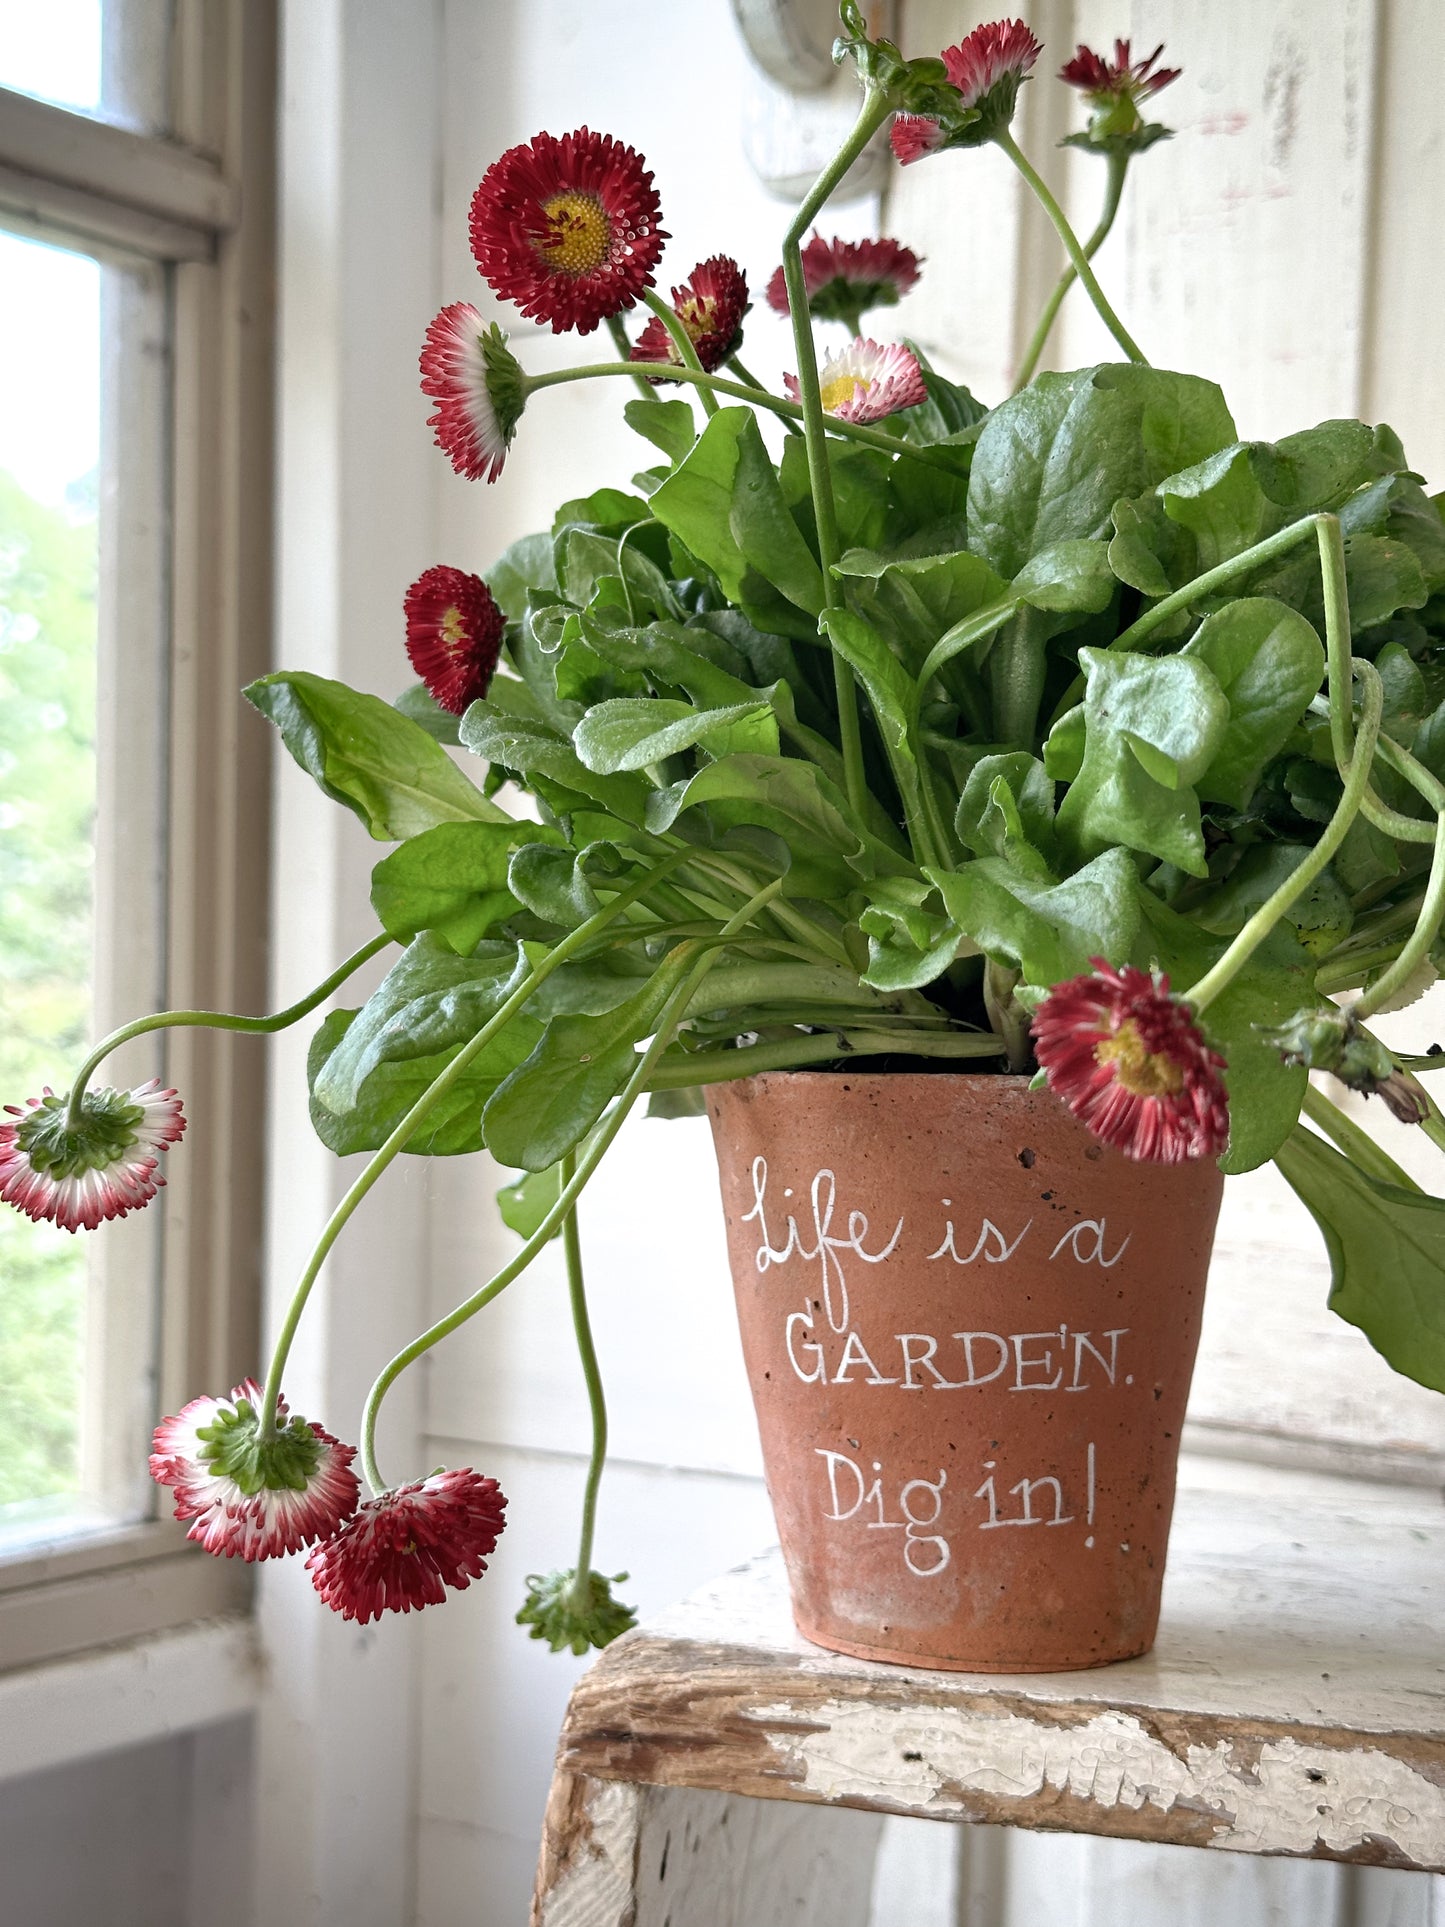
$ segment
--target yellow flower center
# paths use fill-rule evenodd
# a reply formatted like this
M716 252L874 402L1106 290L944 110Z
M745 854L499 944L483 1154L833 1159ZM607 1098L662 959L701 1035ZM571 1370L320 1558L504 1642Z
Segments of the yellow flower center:
M1095 1047L1095 1062L1112 1067L1117 1081L1125 1090L1138 1097L1155 1098L1180 1093L1184 1084L1183 1071L1173 1059L1161 1053L1151 1053L1145 1048L1134 1020L1126 1020L1112 1035L1101 1040Z
M549 266L562 273L580 276L599 267L607 259L611 238L610 222L600 203L594 195L568 190L554 196L542 206L547 228L534 242L536 249Z
M444 610L441 621L441 629L442 637L448 648L454 650L464 646L469 642L462 610L457 605L450 605Z
M715 302L707 298L693 296L685 300L676 310L678 317L689 336L695 344L715 325Z
M867 384L852 374L841 374L821 386L820 393L821 404L825 412L835 412L865 392Z

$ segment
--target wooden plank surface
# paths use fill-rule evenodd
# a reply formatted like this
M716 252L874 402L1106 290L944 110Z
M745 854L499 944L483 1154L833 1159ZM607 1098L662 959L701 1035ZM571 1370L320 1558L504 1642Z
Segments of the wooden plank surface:
M779 1555L767 1553L613 1645L575 1689L558 1759L564 1774L964 1820L1439 1871L1445 1868L1445 1513L1436 1494L1293 1474L1240 1473L1210 1465L1189 1469L1182 1488L1159 1643L1152 1655L1090 1673L990 1678L895 1668L822 1653L792 1628Z

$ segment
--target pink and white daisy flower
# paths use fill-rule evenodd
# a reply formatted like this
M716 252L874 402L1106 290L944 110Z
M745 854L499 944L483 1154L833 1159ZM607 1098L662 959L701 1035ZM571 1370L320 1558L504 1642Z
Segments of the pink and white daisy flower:
M443 1470L422 1481L399 1486L365 1502L348 1522L309 1555L306 1563L321 1599L345 1618L365 1623L388 1611L408 1612L444 1601L447 1588L462 1590L483 1574L505 1524L506 1500L495 1480L469 1469Z
M982 24L971 32L958 46L944 49L941 55L949 82L959 90L964 109L977 108L991 130L1011 120L1019 88L1043 49L1024 21L1013 19Z
M107 1087L86 1090L77 1122L71 1121L68 1095L58 1097L48 1086L41 1097L3 1108L15 1122L0 1124L0 1197L37 1221L52 1221L67 1231L89 1230L147 1204L165 1182L158 1172L159 1155L180 1139L186 1127L180 1098L174 1089L162 1089L157 1078L124 1092Z
M1092 972L1056 985L1038 1009L1032 1024L1036 1055L1050 1086L1092 1133L1135 1159L1168 1163L1221 1155L1230 1136L1227 1098L1222 1076L1226 1061L1208 1045L1187 1003L1171 995L1167 976L1152 976L1130 965L1117 970L1095 957Z
M800 253L807 307L812 318L846 322L855 336L858 331L858 317L875 307L895 304L918 280L920 260L912 250L887 237L851 243L840 239L825 240L815 232ZM780 266L769 283L767 298L770 307L782 316L790 313L784 271Z
M927 399L927 391L919 361L908 349L899 344L884 345L859 337L838 354L827 356L818 373L823 410L837 419L861 424L872 423ZM788 394L796 401L801 396L797 376L785 373L784 379Z
M174 1491L176 1519L192 1522L187 1536L217 1556L238 1557L249 1562L286 1555L332 1534L356 1509L360 1483L350 1468L356 1449L288 1411L285 1398L277 1398L275 1436L260 1437L259 1410L265 1395L255 1379L246 1379L227 1398L197 1397L156 1428L149 1464L151 1478Z
M489 328L474 305L460 302L448 305L429 325L420 359L422 392L440 405L427 423L434 430L436 444L448 455L455 470L468 479L494 481L500 473L525 402L526 376L506 347L506 337L495 324Z
M900 114L894 118L890 132L890 144L895 157L901 165L911 164L936 151L946 143L945 131L939 120L926 116L911 114Z

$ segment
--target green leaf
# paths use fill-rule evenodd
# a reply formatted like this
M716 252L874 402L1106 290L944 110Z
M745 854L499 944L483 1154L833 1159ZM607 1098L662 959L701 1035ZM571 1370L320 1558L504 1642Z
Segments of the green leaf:
M528 1173L517 1181L499 1188L496 1197L500 1215L509 1229L525 1240L534 1236L556 1204L564 1187L560 1162L541 1171ZM563 1227L560 1221L551 1236L560 1236Z
M685 400L653 400L640 398L626 403L623 413L629 426L666 454L674 467L684 460L696 441L696 423L692 406Z
M428 932L411 944L361 1010L332 1012L314 1038L308 1063L312 1121L325 1144L339 1154L376 1149L457 1052L480 1030L521 980L525 962L513 944L482 944L472 957L461 958ZM481 1111L488 1097L534 1046L541 1027L524 1009L507 1023L418 1128L406 1150L427 1155L459 1154L481 1149Z
M536 778L546 779L598 804L627 823L642 826L651 788L642 777L631 774L604 775L587 770L569 742L538 727L519 722L501 713L488 701L472 704L461 724L462 743L473 753L529 779L529 787L537 787Z
M955 827L963 843L979 856L1005 858L1018 868L1037 877L1046 877L1055 851L1055 781L1039 760L1023 750L983 756L969 773L957 807Z
M1060 541L1106 536L1115 502L1138 496L1181 464L1171 458L1183 455L1191 463L1233 437L1233 425L1217 388L1194 377L1108 365L1071 374L1045 374L995 410L983 427L975 451L969 489L970 546L1007 578L1015 577L1033 554Z
M701 811L717 836L759 829L773 834L792 859L787 871L787 893L839 901L862 879L881 874L913 874L907 859L872 836L857 822L840 790L816 766L799 759L734 754L706 767L686 782L654 794L648 807L648 829L661 836L692 811Z
M965 445L977 439L977 431L990 412L966 387L952 382L932 368L916 344L909 341L907 345L918 360L927 394L926 400L900 412L893 420L893 429L915 444L930 445L946 442Z
M861 981L887 993L920 988L934 981L954 962L964 945L963 935L943 911L933 885L925 879L881 878L870 889L868 903L859 914L859 926L869 943L869 962Z
M1308 845L1273 841L1246 850L1226 880L1213 887L1200 905L1191 909L1191 917L1212 934L1230 937L1238 932L1250 918L1294 872L1309 853ZM1292 926L1301 945L1316 957L1343 940L1352 927L1353 913L1349 897L1330 868L1326 868L1283 914L1282 920Z
M392 707L425 730L434 740L446 746L460 747L459 717L438 704L423 683L418 682L405 690L394 700Z
M696 951L686 947L670 956L633 996L603 1013L552 1018L526 1060L497 1089L486 1105L482 1123L487 1148L501 1163L539 1172L553 1164L595 1124L608 1104L623 1088L636 1065L635 1044L652 1034L670 995L696 961Z
M1266 765L1282 750L1324 678L1325 651L1312 625L1298 612L1271 598L1255 597L1236 600L1207 618L1181 653L1207 664L1229 702L1229 720L1222 739L1195 786L1201 798L1245 809Z
M1090 856L1116 843L1156 856L1200 877L1207 874L1198 797L1191 785L1208 768L1224 739L1230 707L1211 670L1200 660L1179 656L1155 658L1124 652L1083 649L1079 659L1088 679L1085 703L1086 734L1083 766L1066 793L1057 818L1060 841Z
M863 620L846 609L825 611L819 622L836 651L855 672L872 706L909 823L916 837L929 821L924 792L931 775L921 762L914 734L912 710L913 682L881 637Z
M743 608L760 627L777 627L780 601L815 619L824 601L821 572L789 512L751 409L723 408L714 415L688 455L651 497L651 512L716 575L726 597ZM807 633L795 619L784 618L787 633Z
M505 615L512 620L519 620L526 611L529 593L533 591L555 594L558 589L551 537L544 532L523 536L511 544L484 575Z
M1280 1170L1320 1226L1332 1264L1331 1309L1357 1327L1395 1370L1436 1391L1445 1391L1445 1201L1374 1179L1314 1134L1299 1128L1275 1155Z
M856 548L845 553L835 568L857 613L884 630L899 644L905 659L916 670L942 634L1004 594L1005 583L985 562L965 549L946 554L895 560L868 549Z
M979 858L954 873L928 872L956 925L986 956L1020 971L1026 983L1047 987L1088 970L1095 955L1119 963L1132 952L1140 927L1140 889L1134 865L1125 851L1112 848L1059 884L1030 878L1005 859Z
M777 721L770 707L755 701L710 709L697 709L690 704L659 697L635 699L621 698L596 705L580 722L572 738L579 758L589 770L607 773L644 769L698 745L717 757L734 750L776 755L779 746Z
M377 697L307 672L278 671L249 684L244 693L256 708L277 726L288 750L328 796L352 809L376 839L400 841L447 821L509 822L510 818L472 784L424 729Z
M372 873L371 902L385 930L404 943L423 930L433 930L459 955L468 956L493 924L506 918L517 906L507 883L508 867L519 843L561 843L561 832L531 822L511 821L503 823L445 823L410 839L376 865Z
M1346 568L1351 626L1356 632L1392 617L1400 609L1414 610L1424 607L1430 593L1421 564L1414 550L1403 541L1383 536L1355 535L1346 542Z

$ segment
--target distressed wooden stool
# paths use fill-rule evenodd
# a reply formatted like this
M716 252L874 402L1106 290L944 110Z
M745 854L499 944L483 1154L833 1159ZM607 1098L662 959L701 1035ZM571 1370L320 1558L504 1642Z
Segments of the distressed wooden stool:
M1230 1475L1196 1463L1181 1484L1161 1631L1153 1654L1083 1674L995 1677L906 1669L835 1656L809 1645L793 1630L779 1555L770 1552L615 1642L575 1687L561 1738L538 1871L533 1927L867 1927L872 1863L885 1813L1445 1872L1445 1517L1439 1492L1275 1473L1262 1494L1226 1489Z

